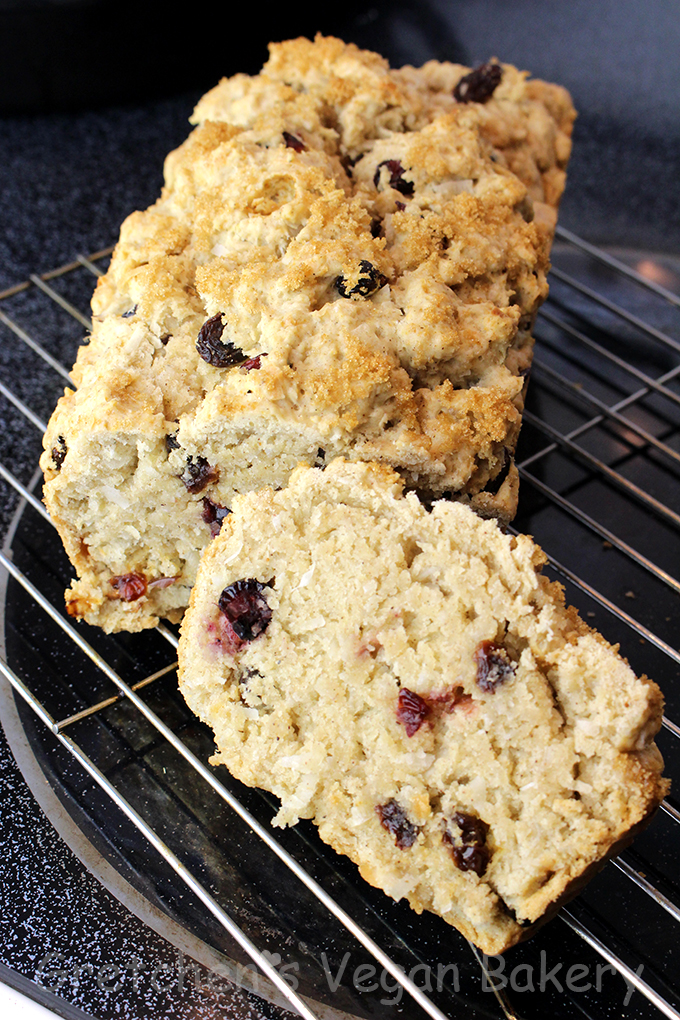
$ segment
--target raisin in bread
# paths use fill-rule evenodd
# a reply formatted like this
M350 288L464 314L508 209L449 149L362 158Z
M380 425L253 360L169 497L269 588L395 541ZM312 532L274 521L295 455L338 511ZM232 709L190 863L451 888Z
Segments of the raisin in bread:
M666 792L661 757L653 740L661 722L662 699L656 684L636 676L617 652L565 605L561 587L539 573L545 557L529 537L512 537L462 504L438 500L429 513L390 468L336 460L325 471L299 466L286 489L238 496L220 534L206 550L180 632L180 688L191 709L215 731L215 759L246 784L267 789L282 801L275 825L313 818L323 840L353 860L366 880L420 911L435 911L486 952L497 954L528 934L646 824Z
M108 270L93 294L93 328L72 372L75 389L67 389L49 422L44 445L45 501L78 576L66 598L71 614L111 630L151 627L161 618L180 619L202 551L236 493L284 483L298 462L314 463L338 457L387 463L426 499L446 495L471 503L479 513L510 519L516 507L517 474L513 461L532 349L532 323L545 294L549 250L574 115L567 93L495 62L479 72L448 64L392 70L382 58L332 38L278 43L260 75L227 78L197 104L189 139L166 159L163 194L153 206L126 219Z

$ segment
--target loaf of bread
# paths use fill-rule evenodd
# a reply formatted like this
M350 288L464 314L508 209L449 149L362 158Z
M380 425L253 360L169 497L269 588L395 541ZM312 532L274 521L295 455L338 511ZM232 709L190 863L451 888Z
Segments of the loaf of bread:
M320 464L337 457L389 464L426 501L444 496L473 506L479 514L509 520L516 509L517 474L513 461L532 349L532 323L545 293L549 253L569 152L574 111L567 92L494 60L474 70L440 62L394 70L380 57L330 37L276 43L261 74L225 79L197 104L188 140L166 158L163 194L153 206L126 219L109 266L92 297L92 334L79 351L72 378L49 423L43 446L44 500L78 576L66 595L69 613L108 630L137 630L182 617L201 553L230 508L234 494L284 484L297 463Z
M275 825L295 824L300 817L314 819L322 839L353 860L366 880L416 909L434 911L487 953L497 954L528 935L648 822L667 790L654 737L661 723L662 699L656 684L636 676L617 651L565 604L561 587L540 574L545 556L529 537L511 537L461 503L439 500L428 511L390 467L337 459L324 470L299 466L284 489L238 495L219 535L204 554L180 634L180 688L190 707L215 731L216 758L244 783L267 789L281 799Z

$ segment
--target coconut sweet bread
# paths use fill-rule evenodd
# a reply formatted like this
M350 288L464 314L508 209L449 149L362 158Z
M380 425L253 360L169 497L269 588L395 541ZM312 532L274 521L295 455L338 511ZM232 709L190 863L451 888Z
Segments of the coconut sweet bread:
M549 250L569 152L574 111L567 92L494 60L476 70L433 61L420 68L391 69L383 58L329 37L275 44L260 75L227 78L198 102L188 140L166 159L163 191L155 205L126 219L109 267L94 291L91 336L80 348L69 387L51 417L43 445L44 499L78 577L66 594L69 613L110 631L140 629L182 617L200 556L239 492L284 484L297 463L324 463L336 456L387 463L426 500L445 496L471 504L481 515L510 519L516 508L517 473L512 460L531 360L533 319L546 291Z
M390 467L337 460L324 470L299 466L284 489L238 495L219 535L205 551L180 633L180 688L190 707L215 731L216 757L242 782L267 789L282 801L275 825L313 818L322 839L353 860L366 880L415 908L437 913L487 953L497 954L528 935L648 822L667 789L654 737L661 723L662 698L654 682L636 676L615 649L565 605L561 587L540 575L545 556L528 536L512 537L462 504L438 500L429 512Z

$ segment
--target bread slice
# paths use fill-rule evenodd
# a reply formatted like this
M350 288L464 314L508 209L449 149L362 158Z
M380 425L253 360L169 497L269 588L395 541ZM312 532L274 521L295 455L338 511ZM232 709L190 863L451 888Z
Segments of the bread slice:
M396 899L405 898L416 911L434 911L487 953L497 954L528 935L648 822L667 790L654 737L661 723L662 698L657 686L645 677L637 678L618 652L565 605L561 587L539 573L546 557L528 536L511 537L458 502L437 501L429 512L388 466L337 460L323 470L300 466L285 489L238 495L220 533L205 552L182 626L179 653L181 691L192 710L215 731L215 759L246 784L263 788L280 798L277 826L313 818L322 839L355 862L364 878Z
M166 159L163 194L153 206L126 219L108 270L95 288L91 337L80 349L72 375L76 390L67 389L49 423L44 444L45 501L78 577L66 596L69 612L109 631L152 627L161 616L178 621L185 607L200 555L236 493L284 483L298 462L322 463L336 456L387 463L427 500L447 495L507 521L516 509L517 473L512 462L531 357L533 319L547 289L548 256L569 148L574 111L566 91L496 62L475 71L444 63L392 71L382 58L334 38L276 43L260 75L227 78L197 104L188 140Z

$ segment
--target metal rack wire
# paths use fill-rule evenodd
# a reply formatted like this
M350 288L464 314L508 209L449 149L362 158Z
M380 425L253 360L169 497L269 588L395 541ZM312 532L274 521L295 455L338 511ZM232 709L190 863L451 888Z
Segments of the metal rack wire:
M663 750L671 773L680 760L674 742L680 735L673 679L680 664L677 629L680 580L671 570L680 560L680 344L672 332L680 333L680 298L671 288L562 229L550 296L539 317L536 354L518 459L523 491L515 529L531 530L549 557L549 569L568 587L571 600L621 645L635 667L656 676L668 697ZM153 705L148 695L174 673L177 635L163 624L141 641L156 641L148 670L129 667L140 645L120 647L69 621L41 570L17 564L16 535L21 525L51 534L50 518L34 492L39 476L24 481L0 462L0 478L21 500L0 561L11 582L101 678L89 700L54 697L56 710L37 694L29 656L14 652L0 662L0 672L26 706L130 822L137 833L264 976L263 993L310 1019L320 1015L314 995L298 993L267 949L248 933L205 881L113 777L103 752L99 761L69 733L123 703L176 752L182 764L244 824L295 883L302 887L365 954L406 993L414 1015L519 1017L540 994L532 987L531 1001L490 961L468 946L473 968L486 980L486 1001L468 999L445 981L431 993L404 964L406 958L424 967L428 961L418 931L413 938L382 922L371 931L345 903L350 880L345 874L339 896L317 877L297 845L273 835L265 813L231 789ZM600 912L597 899L583 895L549 926L552 940L573 936L627 984L626 1007L634 990L638 993L630 1015L680 1017L680 993L670 961L643 962L645 934L631 939ZM77 304L106 263L108 248L0 293L3 342L21 345L49 379L45 408L68 379L69 351L56 348L49 335L37 340L30 315L21 322L21 296L34 293L82 329L90 326ZM677 847L680 812L670 797L662 806L664 834L616 858L605 870L626 882L654 913L648 924L671 946L680 917L680 895L673 866L658 849L658 841ZM37 450L46 423L35 409L36 384L0 385L0 395L19 422L29 424ZM570 988L570 1015L599 1016L602 1000L582 996ZM129 683L116 663L121 660L127 672L144 674ZM366 916L377 917L381 909L369 902ZM646 595L629 611L638 590Z

